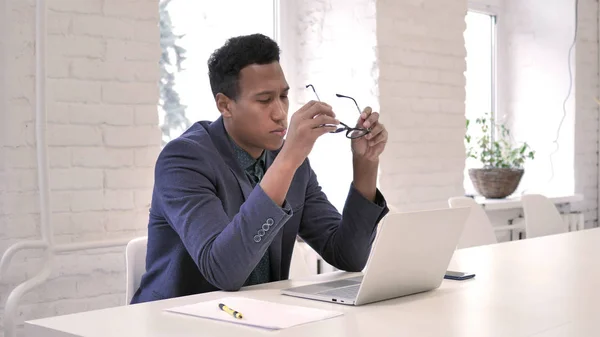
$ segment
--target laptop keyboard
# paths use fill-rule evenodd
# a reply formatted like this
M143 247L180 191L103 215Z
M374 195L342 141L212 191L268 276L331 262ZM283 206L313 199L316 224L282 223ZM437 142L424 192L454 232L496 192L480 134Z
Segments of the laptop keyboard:
M322 285L326 285L329 288L340 288L349 286L358 285L360 284L360 280L357 280L352 278L350 279L345 279L334 281L327 282Z
M328 290L320 293L318 294L341 298L355 298L357 295L359 290L360 284L345 287Z

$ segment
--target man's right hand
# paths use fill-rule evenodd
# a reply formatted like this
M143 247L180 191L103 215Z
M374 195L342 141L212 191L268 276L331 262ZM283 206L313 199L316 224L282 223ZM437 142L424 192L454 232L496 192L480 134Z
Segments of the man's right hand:
M288 135L285 143L275 160L266 172L260 184L265 193L278 205L282 206L294 175L296 171L304 161L310 152L317 138L324 134L335 130L340 121L335 120L335 115L329 105L321 102L311 101L305 105L292 116L288 129Z
M339 124L331 107L326 103L315 101L310 101L292 115L285 143L278 156L288 162L295 168L299 167L304 161L311 151L318 137L335 130Z

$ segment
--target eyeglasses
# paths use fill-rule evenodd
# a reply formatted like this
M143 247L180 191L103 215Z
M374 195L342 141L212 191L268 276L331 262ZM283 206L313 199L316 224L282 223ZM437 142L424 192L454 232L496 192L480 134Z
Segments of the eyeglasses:
M370 128L353 128L341 122L339 123L343 127L339 127L335 130L330 133L335 133L346 132L346 137L352 139L360 138L366 135L371 132ZM355 99L349 96L338 94L335 95L338 97L351 99L354 103L360 115L362 113ZM316 96L318 101L321 101L313 85L308 83L305 88L311 88Z

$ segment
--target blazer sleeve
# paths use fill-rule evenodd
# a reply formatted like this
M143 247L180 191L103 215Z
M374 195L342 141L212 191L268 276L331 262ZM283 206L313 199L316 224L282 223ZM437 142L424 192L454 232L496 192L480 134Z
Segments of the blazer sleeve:
M281 208L263 191L258 183L236 215L230 219L216 193L216 182L209 160L198 145L185 139L176 139L167 144L159 157L155 170L155 194L160 200L163 215L179 236L189 254L195 262L205 279L219 289L233 291L240 289L252 271L265 253L277 233L291 216L292 212L286 200Z
M351 272L358 272L363 270L367 262L376 232L377 224L389 211L383 195L377 190L375 202L368 200L351 184L342 214L330 203L318 182L316 175L308 164L309 178L299 235L305 241L329 264L339 269Z

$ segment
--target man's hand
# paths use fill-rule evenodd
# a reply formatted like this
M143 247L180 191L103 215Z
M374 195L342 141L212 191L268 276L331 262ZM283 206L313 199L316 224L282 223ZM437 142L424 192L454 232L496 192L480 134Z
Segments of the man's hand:
M388 139L388 133L383 124L379 122L379 112L372 112L371 108L367 106L361 114L357 123L357 127L370 128L371 132L365 136L358 138L352 140L352 149L354 160L364 160L374 162L378 161L380 155L384 149Z
M383 151L388 138L388 134L383 124L379 123L379 113L373 112L371 108L367 107L361 114L357 123L357 127L368 128L372 131L361 138L352 139L353 165L353 183L356 189L367 199L374 201L376 196L376 190L377 174L379 162L379 156Z
M292 116L288 129L288 135L285 143L275 160L265 174L260 184L267 195L278 205L282 206L289 189L290 184L297 169L304 161L312 149L315 142L318 137L324 134L335 130L340 121L335 120L335 116L330 106L322 102L311 101L305 105Z
M317 138L336 129L336 125L339 125L339 121L335 119L335 115L331 107L325 103L315 101L311 101L301 108L292 116L288 130L286 141L278 157L281 157L295 168L299 167L304 161L311 151Z

